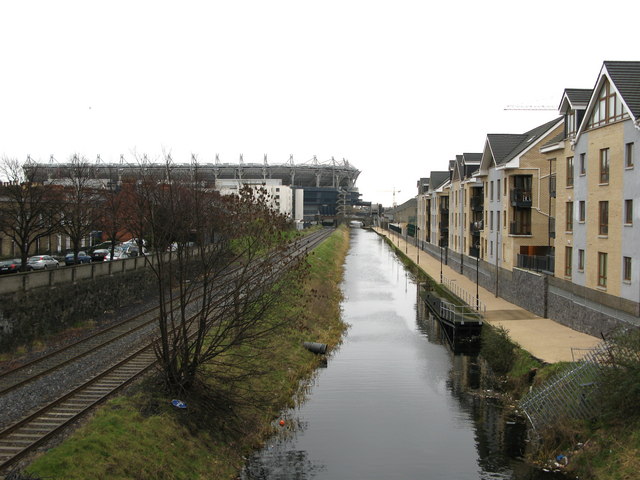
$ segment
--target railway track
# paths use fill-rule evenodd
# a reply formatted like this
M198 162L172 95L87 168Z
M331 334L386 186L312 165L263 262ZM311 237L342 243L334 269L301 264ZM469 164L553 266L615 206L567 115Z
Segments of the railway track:
M0 472L4 471L18 460L98 404L146 372L157 362L151 343L151 333L146 344L125 357L117 361L99 373L83 380L71 390L66 391L44 405L34 409L20 419L0 431ZM153 324L157 325L156 307L95 334L26 364L4 373L0 377L0 401L8 394L75 362L80 362L86 357L99 350L107 348L113 343L145 328ZM300 253L313 249L331 234L332 229L325 229L302 238L298 249Z

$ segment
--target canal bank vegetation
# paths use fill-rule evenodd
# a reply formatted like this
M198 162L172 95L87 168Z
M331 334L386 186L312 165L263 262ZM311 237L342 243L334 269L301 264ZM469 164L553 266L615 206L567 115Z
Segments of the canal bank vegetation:
M532 444L529 453L530 461L544 466L563 470L583 480L628 480L640 478L640 387L640 329L614 335L611 340L615 346L611 351L609 364L601 369L601 373L596 380L597 386L595 400L599 413L598 417L586 420L566 418L560 418L532 436ZM497 387L514 400L518 400L532 388L543 386L567 370L571 365L564 362L545 364L534 358L512 341L505 329L486 325L483 327L481 356L498 376Z
M172 398L164 392L162 375L148 378L143 384L130 388L127 394L105 404L81 427L62 443L38 458L28 466L25 478L104 479L161 479L236 478L247 457L266 440L279 426L275 421L282 409L292 406L302 393L307 381L322 362L322 357L314 355L302 346L305 341L325 343L333 347L339 344L345 327L340 318L342 265L348 246L348 230L340 229L308 256L309 272L303 285L297 281L298 276L289 277L276 308L270 310L269 316L274 325L279 325L274 335L266 336L254 345L243 345L228 351L215 362L207 363L205 367L217 373L206 377L211 381L198 383L183 400L188 407L181 410L170 405ZM243 356L242 370L224 371L230 368L224 361L236 356Z

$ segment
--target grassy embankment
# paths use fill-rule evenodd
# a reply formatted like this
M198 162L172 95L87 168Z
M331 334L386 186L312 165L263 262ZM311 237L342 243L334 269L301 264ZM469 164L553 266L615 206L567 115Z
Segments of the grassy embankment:
M309 256L310 272L305 286L290 282L291 295L279 307L273 318L289 318L288 326L259 346L262 354L255 357L256 369L265 372L260 376L248 378L244 384L235 386L238 395L221 396L220 404L214 405L199 398L197 393L183 399L189 407L185 410L175 409L154 378L128 390L128 394L109 401L82 427L61 444L38 458L28 467L27 472L35 477L68 479L160 479L235 478L244 463L244 458L262 444L274 431L274 421L282 409L292 406L302 393L305 383L313 374L321 359L303 348L303 341L315 341L334 346L339 344L345 327L340 318L341 294L339 288L343 262L348 246L348 230L340 229ZM225 403L224 398L242 399L236 403ZM224 389L225 385L207 385L212 389Z

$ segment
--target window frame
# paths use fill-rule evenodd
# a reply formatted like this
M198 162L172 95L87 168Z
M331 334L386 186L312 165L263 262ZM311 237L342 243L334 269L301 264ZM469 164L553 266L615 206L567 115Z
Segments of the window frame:
M578 249L578 271L583 272L585 263L584 261L585 257L585 250L583 249Z
M625 168L628 169L632 169L634 166L634 160L633 156L634 146L634 142L629 142L625 144Z
M598 215L599 225L598 232L599 236L608 236L609 206L609 201L599 201Z
M585 223L586 219L586 203L584 200L580 200L578 204L578 222L581 223Z
M565 215L566 213L565 229L566 233L573 232L573 201L568 201L570 202L566 202Z
M597 281L597 286L601 288L607 288L607 252L598 252Z
M624 225L629 226L633 225L633 199L625 199L624 204Z
M564 276L570 278L572 274L572 256L573 248L570 246L566 246L565 249L565 267Z
M572 156L568 156L570 157L566 157L566 187L573 187L574 185L574 157Z
M599 174L599 184L603 185L609 183L610 163L609 148L600 149L599 166L600 167Z
M623 281L629 283L632 281L632 258L627 256L623 256L623 264L622 268L623 272Z
M586 175L586 167L587 169L586 160L586 153L581 153L580 156L580 175Z

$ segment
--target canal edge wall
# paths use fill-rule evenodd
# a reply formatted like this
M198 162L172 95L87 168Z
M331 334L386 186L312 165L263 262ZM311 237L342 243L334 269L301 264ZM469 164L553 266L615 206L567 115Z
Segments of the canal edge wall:
M507 301L541 317L548 318L577 331L599 337L619 328L640 327L640 308L639 304L602 292L598 292L546 274L518 268L509 270L490 264L483 260L478 260L478 285ZM440 262L441 254L443 263L474 282L476 281L476 259L450 250L425 243L420 250ZM373 229L372 230L393 244L389 237ZM415 244L414 239L408 238L409 242ZM408 261L415 263L407 257Z

